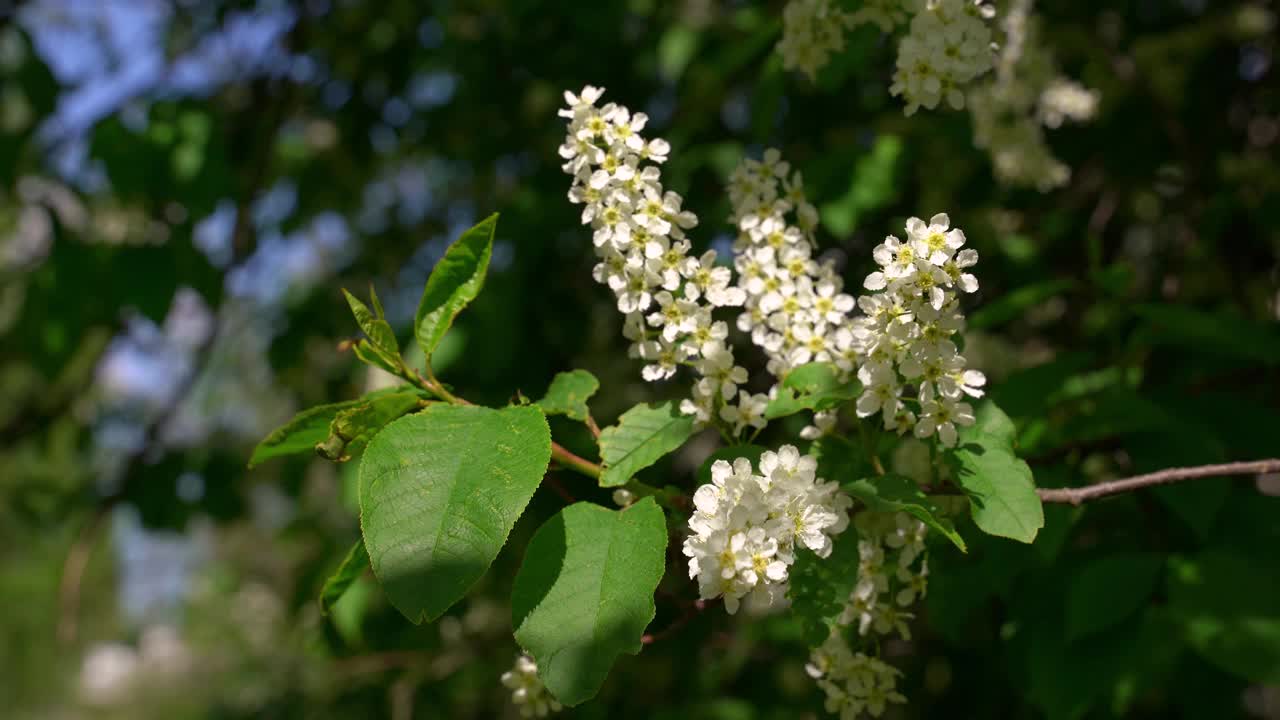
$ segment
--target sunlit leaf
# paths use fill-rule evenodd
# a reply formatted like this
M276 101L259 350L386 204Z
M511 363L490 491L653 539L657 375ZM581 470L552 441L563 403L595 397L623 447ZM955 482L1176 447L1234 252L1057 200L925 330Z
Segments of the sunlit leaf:
M501 409L439 404L391 423L374 438L364 454L360 468L361 526L372 567L392 604L413 622L435 619L457 601L479 580L505 543L511 529L539 485L551 457L550 432L541 410L526 405Z

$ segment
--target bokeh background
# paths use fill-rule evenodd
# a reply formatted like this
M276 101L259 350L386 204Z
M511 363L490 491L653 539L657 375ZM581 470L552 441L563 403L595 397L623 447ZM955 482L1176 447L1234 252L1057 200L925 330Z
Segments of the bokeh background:
M515 658L506 595L525 540L562 501L544 487L478 591L434 625L411 626L366 577L325 618L315 603L320 584L358 535L351 466L301 456L245 470L252 445L299 408L355 396L382 383L341 346L357 332L339 290L376 287L404 340L424 281L449 241L481 217L501 212L489 282L438 351L435 370L476 402L540 395L555 372L581 366L603 381L592 410L604 424L633 403L683 391L641 383L608 291L591 281L592 251L558 163L560 92L590 83L651 118L649 130L674 146L663 178L701 218L694 248L730 246L725 178L740 158L776 146L801 171L824 220L819 243L853 286L871 267L870 250L909 216L947 211L982 255L965 351L1019 427L1021 447L1042 485L1059 486L1164 467L1280 455L1280 107L1275 3L1195 0L1041 3L1041 37L1064 71L1100 93L1097 118L1047 134L1072 179L1052 193L1000 184L965 112L924 111L908 119L888 92L895 41L863 25L815 82L783 70L777 53L782 3L634 0L614 2L278 0L34 0L0 5L0 717L13 718L514 718L498 676ZM1274 478L1205 480L1076 509L1054 506L1035 546L973 537L968 557L935 548L932 586L912 639L883 649L906 673L907 704L889 717L1060 718L1280 718L1280 483ZM618 665L599 697L572 717L761 719L825 716L792 620L729 618L717 609ZM715 439L701 437L652 475L685 488ZM692 590L673 554L653 627L668 625ZM765 440L778 443L799 428L778 426Z

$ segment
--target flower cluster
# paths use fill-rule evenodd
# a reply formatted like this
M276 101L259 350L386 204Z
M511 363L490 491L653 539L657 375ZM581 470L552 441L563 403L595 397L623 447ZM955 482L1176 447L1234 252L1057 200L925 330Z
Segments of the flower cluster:
M826 65L833 54L842 51L844 47L844 31L852 22L852 17L830 0L793 0L785 6L783 13L783 35L776 48L782 57L784 68L788 70L798 69L806 74L811 80L815 78L817 71Z
M999 58L996 78L969 91L969 104L973 121L975 145L990 152L996 178L1005 184L1033 186L1045 192L1067 183L1071 169L1054 156L1045 140L1044 127L1057 128L1066 120L1083 122L1092 118L1097 108L1098 94L1059 74L1050 50L1038 42L1036 29L1030 17L1030 0L1020 0L1011 4L1003 22L1006 41Z
M879 718L888 702L903 703L906 699L895 689L901 672L877 658L852 650L842 627L853 625L858 636L899 634L903 639L910 639L908 621L915 616L905 610L926 595L928 573L924 554L927 529L923 523L903 513L861 512L853 520L860 537L858 580L832 632L822 646L813 650L806 669L827 695L826 708L844 718L856 717L865 712Z
M911 13L918 12L925 0L866 0L850 16L851 23L855 25L867 23L875 23L884 33L891 33L898 26L906 23Z
M516 660L512 669L503 673L501 677L501 683L512 691L512 702L517 706L522 717L545 717L551 713L560 711L562 707L560 703L550 696L543 683L537 675L537 665L529 656L521 654Z
M833 538L848 526L848 509L853 502L835 484L816 478L816 460L790 445L761 454L757 473L749 459L717 460L711 467L712 483L701 486L694 495L695 510L689 522L693 534L684 542L684 554L689 557L690 578L697 577L702 599L723 596L727 611L735 613L744 597L751 608L762 610L784 604L790 567L793 563L796 545L802 545L824 558L831 554Z
M890 236L872 252L881 269L868 275L863 286L874 293L857 300L865 315L855 320L853 334L861 346L862 361L857 374L865 389L855 407L860 418L881 412L885 428L903 433L912 428L918 438L936 435L945 447L955 446L958 426L974 423L973 409L963 398L981 396L986 376L968 368L951 337L963 329L964 318L959 310L956 289L971 293L978 289L977 279L967 271L979 260L976 250L964 248L965 236L959 228L951 228L947 214L933 215L928 223L913 217L906 222L906 241ZM915 385L915 394L904 397L905 385ZM907 402L919 404L918 414L907 406Z
M855 302L852 296L843 293L843 282L830 263L818 263L813 257L814 233L818 220L817 210L805 198L800 172L793 172L775 148L766 151L762 161L744 159L731 175L729 193L733 211L731 219L739 233L734 249L739 288L744 292L744 310L736 323L767 355L769 372L779 379L796 366L815 361L830 361L851 372L856 362L856 348L846 327ZM788 222L788 214L794 214L794 222Z
M904 112L909 116L921 107L933 110L944 98L953 108L960 109L965 105L964 87L992 68L995 56L991 32L985 21L994 16L994 8L978 0L927 0L912 18L907 35L900 41L896 67L889 93L896 96L901 95L907 104Z
M822 646L812 651L806 670L827 696L824 707L828 712L839 715L842 720L852 720L865 713L880 718L889 703L903 704L907 699L896 689L900 671L879 659L860 652L855 653L840 635L832 634Z
M682 403L682 410L707 423L737 394L737 386L747 381L746 370L735 364L731 348L726 344L727 324L711 318L714 307L742 305L743 291L731 286L732 274L728 267L717 267L715 251L692 257L685 231L697 225L696 215L682 208L683 197L662 187L658 165L666 160L671 146L662 139L646 140L641 134L648 117L613 103L595 106L604 90L587 85L580 94L564 93L568 107L559 113L568 120L568 135L559 150L565 171L573 177L569 201L584 206L580 220L594 229L593 239L599 263L594 267L594 279L615 291L618 310L625 315L624 336L632 342L631 354L644 360L643 377L651 382L670 378L680 366L692 367L701 377L694 387L693 398Z
M915 616L905 610L924 597L927 589L927 563L924 555L927 528L924 523L904 513L896 514L861 512L853 520L859 533L859 565L858 580L838 621L841 625L855 625L860 637L873 632L878 635L898 634L904 639L911 639L907 622Z

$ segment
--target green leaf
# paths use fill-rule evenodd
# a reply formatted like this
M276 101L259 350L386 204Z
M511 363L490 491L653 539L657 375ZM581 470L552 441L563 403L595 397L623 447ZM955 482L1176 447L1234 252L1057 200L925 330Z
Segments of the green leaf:
M369 557L364 545L363 541L357 541L349 551L336 571L327 579L322 588L319 599L322 612L327 615L332 607L359 578L369 566Z
M681 414L673 401L655 405L636 405L621 416L617 425L602 430L599 442L604 468L599 484L604 487L620 486L628 482L635 473L651 465L670 452L680 447L694 432L692 416Z
M398 370L394 359L388 359L385 355L366 340L362 339L352 346L353 351L357 358L366 364L383 370L392 374L397 374Z
M698 471L697 476L698 486L712 483L711 472L712 465L719 460L724 460L730 463L739 458L748 458L754 467L758 467L759 458L767 449L757 445L743 444L717 449L703 462Z
M822 222L836 237L845 238L852 233L864 213L881 208L896 196L899 185L895 180L898 161L904 150L904 143L899 136L885 134L878 137L869 153L857 159L849 176L848 190L839 198L821 207Z
M783 379L776 397L770 401L765 410L766 419L774 419L806 410L820 411L833 408L846 401L857 398L861 390L860 384L855 380L840 381L840 369L832 363L808 363L793 369Z
M809 451L818 460L818 476L826 480L841 483L867 476L873 473L874 469L866 452L863 448L841 437L833 435L827 435L814 440Z
M970 511L977 526L987 533L1028 543L1032 542L1044 524L1043 506L1036 492L1029 466L1015 455L1013 445L1016 433L1013 422L989 399L976 408L976 424L959 429L959 443L951 453L956 469L955 480L970 498Z
M412 389L369 398L353 407L341 410L333 418L327 438L315 446L316 452L326 459L337 462L344 462L362 451L375 434L390 422L418 407L422 398L421 394Z
M842 489L865 504L868 509L879 512L904 512L921 521L944 536L963 552L967 551L965 543L949 519L942 517L943 511L929 496L925 495L916 482L901 475L884 475L865 478L842 485Z
M819 646L827 637L848 600L856 584L860 560L856 533L852 528L834 541L832 553L824 559L811 552L799 552L791 569L788 596L792 602L792 611L800 622L804 641L811 647Z
M381 305L371 287L371 292L376 311L372 311L353 295L344 289L343 293L361 330L366 334L368 340L356 343L357 354L363 361L375 364L384 369L393 370L398 364L400 355L398 342L393 329L383 316ZM383 362L372 363L370 356L375 357Z
M1083 567L1067 585L1066 620L1065 633L1068 641L1114 627L1144 607L1156 585L1165 562L1164 557L1155 553L1129 552L1107 555Z
M589 411L586 402L599 388L599 382L590 372L578 369L568 372L561 372L556 375L546 393L537 403L547 415L564 415L577 421L586 421Z
M480 579L505 543L511 529L539 485L549 463L551 451L550 432L542 412L537 407L521 406L496 410L482 407L438 404L393 422L374 437L361 460L359 475L362 532L373 570L392 604L414 622L435 619L457 601Z
M317 406L301 412L284 425L274 430L255 448L248 465L250 469L270 459L281 456L316 451L319 444L324 443L330 434L333 421L341 413L362 407L389 395L410 392L416 398L424 397L415 391L408 391L407 386L399 386L370 393L358 399Z
M1275 548L1268 548L1251 557L1232 551L1212 550L1195 556L1171 558L1167 583L1169 610L1180 623L1187 643L1212 663L1232 673L1256 682L1267 684L1280 683L1280 578L1271 552Z
M495 213L467 231L449 247L437 264L428 279L415 319L415 334L429 362L434 351L457 316L481 291L490 259L498 215Z
M646 498L619 512L583 501L562 509L539 529L530 542L512 590L512 618L517 642L536 659L541 677L551 694L564 705L575 705L596 696L618 654L640 652L642 634L655 615L653 595L664 573L667 530L663 513L652 498Z
M1280 335L1274 322L1259 323L1229 311L1210 312L1187 306L1170 304L1144 304L1133 307L1133 312L1147 322L1139 331L1141 341L1153 344L1171 345L1209 353L1233 356L1243 360L1270 365L1280 364Z
M1024 286L1003 294L1000 298L985 305L971 314L967 322L972 329L984 329L1000 327L1021 317L1030 309L1043 303L1054 297L1072 289L1076 283L1072 280L1064 279L1043 281Z
M343 410L359 406L362 401L358 399L312 407L297 414L290 421L274 430L256 446L247 466L253 468L270 459L281 456L306 452L314 452L317 445L328 437L330 425L337 413Z

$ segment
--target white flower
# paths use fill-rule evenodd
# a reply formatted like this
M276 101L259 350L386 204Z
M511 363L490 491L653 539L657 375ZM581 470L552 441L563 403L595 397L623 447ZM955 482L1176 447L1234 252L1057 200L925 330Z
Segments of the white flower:
M908 34L900 41L896 69L890 91L895 96L901 95L906 102L905 113L910 116L921 107L933 110L944 98L955 110L965 107L964 86L993 67L995 58L991 32L985 21L994 13L991 7L971 0L925 0L910 22Z
M764 428L767 422L763 415L769 399L765 394L752 394L744 390L739 390L737 405L726 405L720 409L720 415L723 420L733 425L735 435L741 435L746 427L758 429Z
M701 425L717 419L719 410L730 405L746 373L734 364L727 340L727 325L711 320L710 311L716 307L742 305L746 293L733 286L731 269L717 266L714 250L693 258L684 231L697 226L697 216L683 208L680 194L663 189L659 164L666 160L671 147L664 140L643 138L648 116L613 103L597 108L603 89L588 85L580 93L564 92L566 107L558 113L569 120L565 140L559 149L564 171L572 177L569 201L582 205L581 222L590 226L599 262L593 269L593 279L614 291L618 311L627 316L623 333L632 343L628 354L646 361L641 373L648 382L671 379L682 366L716 371L711 383L696 383L692 397L682 402L680 408ZM700 357L713 359L705 363L694 362Z
M691 576L698 578L700 594L705 599L723 596L727 610L733 614L744 600L755 609L765 610L784 601L788 577L797 543L825 557L830 551L833 537L846 528L851 500L833 485L816 478L816 459L802 454L793 446L784 446L777 451L761 454L757 474L750 460L740 457L732 464L720 459L711 466L711 483L701 486L694 494L695 509L689 523L691 534L683 545ZM762 399L742 393L740 403L764 404Z
M788 70L798 69L813 79L819 69L828 63L831 55L844 49L844 29L853 23L850 16L829 0L791 0L783 10L783 36L776 48L783 59L783 67Z
M1038 28L1029 16L1029 1L1012 2L1003 20L1006 39L998 58L996 77L970 89L966 103L972 115L975 146L988 150L996 179L1003 184L1036 187L1044 193L1065 184L1071 176L1071 169L1054 156L1045 139L1044 128L1057 128L1066 120L1085 122L1095 115L1100 95L1059 74L1052 52L1039 38Z
M859 349L841 341L841 328L847 324L856 304L852 296L842 293L842 281L830 264L817 263L812 256L814 223L806 222L804 217L816 217L818 211L805 199L801 174L793 171L776 149L768 149L761 161L744 159L730 176L729 193L734 212L729 220L740 230L735 245L735 265L739 274L737 288L744 309L736 325L751 336L752 343L766 351L768 371L779 379L796 366L815 361L837 362L847 372L854 368L849 358Z
M560 711L562 707L547 691L545 686L537 674L537 666L528 655L520 655L516 660L513 669L503 673L501 677L501 683L512 691L512 701L517 707L522 717L545 717L552 713Z
M837 360L844 358L844 348L856 348L857 374L864 387L855 407L859 418L881 413L885 428L901 433L912 429L918 437L936 437L944 446L955 446L958 426L973 424L972 407L958 400L964 396L981 397L986 380L982 373L968 368L951 337L963 329L964 320L958 309L957 291L971 292L977 290L977 279L965 271L977 263L977 252L965 246L964 231L951 227L950 217L940 212L927 222L913 217L906 222L906 242L890 236L873 251L873 257L883 269L869 274L863 286L875 293L863 296L857 301L865 316L854 319L836 333ZM909 384L920 405L919 413L904 405L904 391Z

